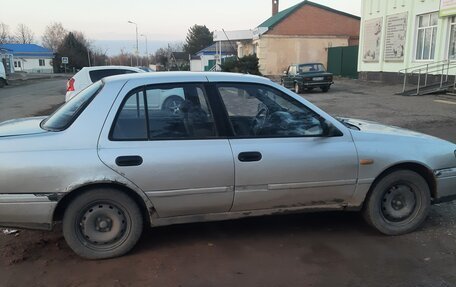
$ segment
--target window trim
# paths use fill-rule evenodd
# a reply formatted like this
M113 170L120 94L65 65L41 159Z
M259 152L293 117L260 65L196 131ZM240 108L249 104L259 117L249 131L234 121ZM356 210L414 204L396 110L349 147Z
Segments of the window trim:
M108 140L112 142L141 142L164 141L178 141L201 140L215 140L226 139L227 137L222 135L218 120L216 114L215 109L213 103L210 99L211 97L208 93L207 82L174 82L170 83L159 83L155 84L143 85L137 87L129 91L124 97L119 107L113 120L109 131ZM147 105L147 99L146 90L151 88L171 86L171 88L179 88L175 86L183 87L187 85L191 85L202 88L204 95L213 118L214 119L215 135L211 137L196 137L174 138L158 138L160 137L151 138L150 134L149 123L149 115ZM113 136L114 129L120 113L126 102L132 94L136 93L138 90L143 92L146 119L147 139L115 139Z
M456 31L456 16L450 16L449 18L448 16L449 22L448 20L449 24L447 36L446 51L445 50L446 59L451 62L456 62L456 57L455 58L453 59L450 58L451 47L449 46L451 45L452 29L454 27ZM454 21L453 23L452 21L452 17ZM456 55L455 53L455 57Z
M413 59L414 62L434 62L437 50L437 38L439 31L439 23L437 22L437 25L431 25L431 15L437 13L437 17L438 15L438 11L435 11L431 12L417 15L415 19L415 38L414 42ZM419 35L419 31L422 30L426 31L426 29L431 29L431 47L429 52L431 56L432 46L432 40L435 39L434 54L434 58L424 59L418 59L417 56L418 43ZM419 23L420 17L425 16L426 14L429 18L429 26L425 27L419 27ZM425 33L424 31L423 40L423 49L421 55L423 58L424 54ZM436 32L434 35L433 29L436 28ZM439 17L438 19L437 21L439 21Z
M268 135L264 136L237 136L230 120L229 115L222 97L219 91L219 85L229 85L227 84L236 85L247 85L265 87L269 88L274 91L283 96L285 100L291 99L292 103L297 105L299 107L304 107L310 111L315 115L321 120L328 120L322 116L318 113L306 105L295 99L286 93L272 86L260 83L246 82L229 82L223 81L214 83L216 91L224 113L227 120L230 131L230 136L229 134L228 139L274 139L287 138L291 139L296 138L318 138L339 137L343 137L345 133L337 127L331 123L333 127L338 133L332 136L322 135L315 136L315 135L288 136L279 135L277 136L272 136Z

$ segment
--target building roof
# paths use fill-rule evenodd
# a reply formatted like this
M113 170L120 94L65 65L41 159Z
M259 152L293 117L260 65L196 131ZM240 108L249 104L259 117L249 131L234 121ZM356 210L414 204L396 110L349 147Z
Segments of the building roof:
M310 5L318 8L326 10L330 12L353 18L358 20L362 19L360 17L347 13L337 10L331 8L323 5L319 4L306 0L305 0L301 2L284 10L281 11L275 15L271 17L259 25L258 27L262 27L271 28L275 26L288 17L296 11L302 7L306 5Z
M0 48L5 49L12 51L13 55L17 57L43 57L47 58L51 57L52 58L54 54L52 50L45 48L35 44L0 44Z
M228 41L224 41L222 42L218 42L211 45L203 49L196 53L196 55L212 55L216 54L216 53L219 48L219 43L221 43L221 54L237 54L237 48L236 43L235 43Z

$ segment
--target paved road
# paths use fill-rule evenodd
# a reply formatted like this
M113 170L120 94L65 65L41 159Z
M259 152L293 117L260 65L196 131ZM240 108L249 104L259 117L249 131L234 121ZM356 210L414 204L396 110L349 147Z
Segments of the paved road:
M63 102L64 98L66 83L66 78L59 79L31 80L21 84L21 85L8 86L0 90L0 122L5 120L22 117L31 116L38 112L47 110Z
M182 225L157 228L145 232L138 245L130 255L121 258L102 261L84 261L74 255L64 242L59 230L51 233L22 231L18 237L0 235L0 286L223 286L432 286L441 287L456 286L456 203L447 203L432 207L431 213L423 228L413 233L397 237L382 236L365 225L358 213L325 213L256 218L235 221ZM406 98L392 95L399 87L345 80L337 82L330 94L316 93L302 95L332 114L369 119L427 132L456 142L456 98L432 96ZM16 116L32 114L42 108L46 109L59 101L53 82L44 82L37 85L17 90L24 94L12 97L22 99L20 108L14 102L1 100L0 115L14 107ZM49 103L44 106L35 106L43 98Z

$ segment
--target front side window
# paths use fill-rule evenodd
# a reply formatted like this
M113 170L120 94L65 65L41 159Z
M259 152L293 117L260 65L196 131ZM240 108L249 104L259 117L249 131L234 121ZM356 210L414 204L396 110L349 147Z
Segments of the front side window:
M435 56L436 39L437 35L438 17L438 13L431 13L418 16L416 52L415 60L433 60Z
M216 128L214 120L203 86L196 84L177 84L175 85L159 85L147 87L142 92L134 92L128 96L118 114L116 121L113 126L111 137L112 140L147 140L198 139L213 138L217 136Z
M320 116L297 101L279 91L267 86L246 84L219 84L218 89L227 111L235 136L242 137L294 137L319 136L323 135L323 131L322 120Z
M96 82L85 89L79 93L50 116L42 123L42 128L53 131L60 131L66 129L77 117L87 106L90 102L102 88L103 84L102 82Z

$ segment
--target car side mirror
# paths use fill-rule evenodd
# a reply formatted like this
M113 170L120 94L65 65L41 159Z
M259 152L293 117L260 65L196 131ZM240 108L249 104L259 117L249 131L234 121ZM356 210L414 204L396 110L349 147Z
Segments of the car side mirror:
M322 136L325 137L331 137L342 136L343 134L330 122L322 118L321 117L320 121L322 129Z

